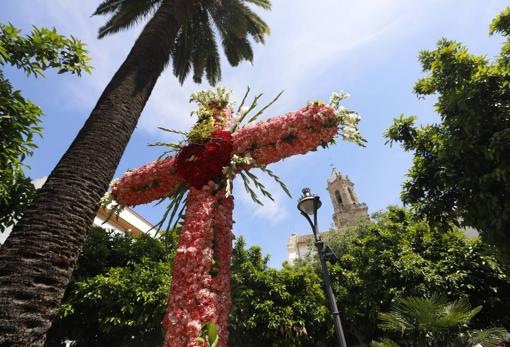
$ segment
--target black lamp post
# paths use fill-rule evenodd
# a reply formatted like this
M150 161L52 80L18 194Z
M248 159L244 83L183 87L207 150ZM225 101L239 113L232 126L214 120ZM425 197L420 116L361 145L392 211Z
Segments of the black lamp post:
M333 316L338 345L340 347L347 347L339 313L331 285L328 269L326 263L327 260L336 261L336 257L329 246L324 247L324 244L320 237L318 230L317 219L317 212L322 204L319 197L311 194L309 188L304 188L302 191L303 195L299 199L297 207L300 212L308 221L312 229L321 264L324 285L330 308ZM313 223L310 216L313 215Z

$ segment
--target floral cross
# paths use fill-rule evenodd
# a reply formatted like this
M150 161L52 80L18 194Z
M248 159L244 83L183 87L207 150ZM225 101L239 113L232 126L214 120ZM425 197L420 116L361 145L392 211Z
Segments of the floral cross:
M231 303L230 297L232 237L232 213L233 209L232 182L235 175L241 175L247 190L256 202L260 204L252 184L268 197L273 198L249 169L260 168L278 181L288 194L287 187L265 166L296 154L303 154L334 142L339 130L344 139L360 144L364 141L356 128L360 118L357 113L349 111L338 104L349 95L334 93L329 105L314 101L297 111L264 122L254 123L259 115L279 97L251 117L246 126L241 126L243 121L257 105L258 95L249 107L243 107L249 88L235 115L229 100L229 92L222 88L192 94L191 101L198 102L198 121L189 133L177 132L186 136L186 141L179 144L158 144L171 147L170 156L156 161L134 171L128 172L112 184L112 197L119 206L144 204L157 199L169 198L171 202L167 213L175 214L181 204L185 206L184 221L174 262L167 311L163 320L166 333L164 346L205 346L209 345L226 346L228 339L227 321ZM185 205L181 203L187 194Z

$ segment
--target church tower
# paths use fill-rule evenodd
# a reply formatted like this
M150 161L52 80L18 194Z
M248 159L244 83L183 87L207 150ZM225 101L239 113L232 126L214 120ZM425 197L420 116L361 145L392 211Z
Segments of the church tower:
M341 175L339 171L334 168L330 177L327 182L327 190L329 191L334 210L333 216L333 220L336 226L337 232L342 232L348 226L355 226L361 220L369 217L368 212L368 206L364 203L360 203L354 187L354 183L346 176ZM288 239L288 258L291 263L299 259L303 259L306 254L310 252L310 243L313 239L313 234L305 234L299 235L293 232Z
M334 167L332 173L327 183L327 189L329 192L334 209L333 220L338 230L340 231L347 226L354 226L362 219L368 218L368 206L364 203L360 203L353 184L347 176L344 176Z

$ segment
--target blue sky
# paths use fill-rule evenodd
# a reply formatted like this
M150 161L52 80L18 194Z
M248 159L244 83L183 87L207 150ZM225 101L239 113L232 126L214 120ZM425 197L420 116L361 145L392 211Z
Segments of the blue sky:
M261 175L277 200L260 208L252 202L238 183L235 188L236 204L234 234L243 235L249 245L261 245L264 252L271 255L271 265L277 267L287 258L287 239L291 233L309 233L309 226L296 210L296 201L303 186L308 186L323 199L319 217L321 229L327 229L331 223L332 207L325 186L333 165L354 181L360 199L368 204L371 213L392 204L399 204L400 188L412 159L399 148L384 145L383 133L400 114L416 115L422 123L434 122L433 99L419 100L411 91L417 79L423 75L417 57L420 50L433 49L438 39L445 37L462 42L474 53L493 57L499 50L501 37L488 37L488 23L508 4L501 0L370 0L348 1L343 0L291 1L273 0L272 12L257 11L271 26L272 32L265 46L256 46L253 65L246 63L233 69L223 60L223 78L221 85L231 88L239 99L248 85L256 92L264 92L266 102L281 90L286 90L278 102L265 113L266 118L300 108L309 100L318 99L327 100L332 91L345 90L353 96L344 105L362 114L361 133L368 141L368 147L362 148L343 142L328 149L288 159L271 167L287 184L293 194L293 199L286 197L275 184ZM5 74L23 94L42 107L45 113L43 138L37 141L39 147L28 161L32 169L27 173L34 178L48 175L68 147L88 116L103 89L125 57L142 27L143 23L129 31L100 40L96 38L97 29L106 19L90 16L100 1L54 0L18 0L1 2L0 20L28 30L34 25L56 27L61 34L76 36L87 43L94 68L92 75L79 78L48 73L45 79L26 78L23 74L8 68ZM161 149L146 146L151 142L170 139L157 126L186 130L195 122L188 114L194 105L188 104L189 95L194 90L208 88L207 84L199 85L187 80L182 87L168 69L160 78L121 161L116 178L128 169L138 167L156 158ZM163 211L149 204L135 209L152 222L157 222Z

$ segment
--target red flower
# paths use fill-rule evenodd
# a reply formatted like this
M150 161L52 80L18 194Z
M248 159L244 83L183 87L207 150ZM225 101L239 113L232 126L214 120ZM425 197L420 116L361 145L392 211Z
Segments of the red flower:
M221 175L223 167L230 162L233 149L231 134L230 132L219 129L212 133L210 140L204 144L199 144L193 143L183 148L181 152L177 155L175 163L177 174L186 180L189 185L198 189L204 186L211 180Z

